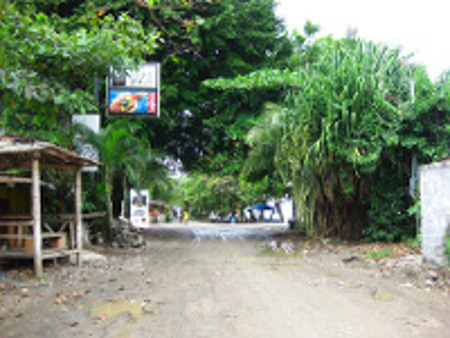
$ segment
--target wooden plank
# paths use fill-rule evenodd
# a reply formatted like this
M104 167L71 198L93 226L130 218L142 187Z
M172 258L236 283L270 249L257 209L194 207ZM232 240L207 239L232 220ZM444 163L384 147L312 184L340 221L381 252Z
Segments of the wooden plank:
M29 158L35 154L42 154L41 168L49 167L56 168L62 166L70 166L72 170L84 166L96 166L101 164L91 159L85 158L80 156L74 152L60 147L48 142L36 142L32 143L11 143L10 145L0 148L0 164L5 165L15 162L15 167L24 166L30 166Z
M23 241L23 243L22 248L24 252L33 254L34 256L35 252L35 242L34 238L25 238Z
M8 228L7 226L7 234L10 235L17 235L17 230L18 228L13 226L9 226ZM8 241L8 246L11 247L17 247L18 245L18 241L16 240L11 239L9 240Z
M19 227L28 226L32 226L34 225L34 221L30 220L31 221L0 221L0 227L3 226L7 226L5 227L12 226L21 226Z
M44 227L46 231L50 232L54 232L53 230L47 223L43 222L42 224Z
M0 239L16 239L23 238L21 239L28 238L34 238L34 235L29 235L11 234L0 234Z
M16 239L20 238L25 239L25 238L30 239L34 239L34 233L33 235L13 234L0 234L0 239ZM42 239L53 238L58 238L66 236L66 233L42 233L41 236Z
M52 249L48 249L43 251L43 259L52 259L57 258L70 256L72 254L77 252L73 250L68 250Z
M64 220L72 220L72 222L75 218L75 214L44 214L43 217L48 218L54 218ZM104 217L106 216L106 212L90 212L92 213L88 213L82 214L82 219L85 220L99 218Z
M68 170L74 170L79 167L77 166L79 165L63 165L57 164L41 163L43 164L39 166L42 168L47 169ZM0 167L7 168L31 168L30 164L26 162L22 162L18 163L17 162L13 163L5 162L0 162Z
M76 248L75 241L75 235L74 222L70 221L69 224L69 229L70 245L70 249L74 249Z
M42 252L41 224L41 204L40 183L40 179L39 158L33 158L32 163L32 211L34 223L33 231L34 239L34 268L36 276L42 275L43 271Z
M59 249L67 249L67 237L65 234L62 236L54 237L50 238L49 243L50 248Z
M93 213L84 214L82 215L83 219L87 219L86 220L98 218L104 217L106 216L106 212L91 212Z
M23 240L24 232L23 233L24 228L22 227L17 227L18 243L17 241L18 246L20 246Z
M81 167L76 170L75 175L75 216L76 238L76 248L78 252L77 261L78 267L81 267L82 263L82 215L81 210L82 198L81 194L82 174L82 169Z
M0 259L32 259L34 258L34 254L21 251L1 251L0 254Z
M57 232L64 232L68 226L70 222L68 221L62 221L62 225L60 227Z
M32 218L32 216L30 215L0 215L0 220L31 220Z
M42 254L42 258L43 260L47 259L51 259L70 256L72 254L76 253L76 251L74 250L68 250L50 249L46 249L48 250L43 250ZM6 252L1 251L0 254L0 259L32 259L34 258L34 254L21 251L4 251Z
M0 176L0 183L3 184L10 184L8 183L16 184L14 183L23 184L29 184L31 183L31 179L27 177L6 176L5 176Z
M51 248L58 249L66 249L67 247L67 238L66 234L63 233L56 236L53 234L42 235L42 239L46 239L45 248L43 243L41 243L42 251L42 252ZM23 245L22 247L25 252L32 253L34 252L34 238L31 236L27 236L27 237L23 239Z

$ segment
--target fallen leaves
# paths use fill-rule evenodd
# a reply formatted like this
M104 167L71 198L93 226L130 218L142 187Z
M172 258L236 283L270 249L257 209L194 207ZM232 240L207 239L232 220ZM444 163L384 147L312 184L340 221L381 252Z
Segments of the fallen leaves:
M88 288L87 290L79 291L72 291L65 294L61 291L57 291L55 294L56 299L55 299L54 303L57 305L61 305L66 303L70 300L74 300L79 299L84 297L91 292Z

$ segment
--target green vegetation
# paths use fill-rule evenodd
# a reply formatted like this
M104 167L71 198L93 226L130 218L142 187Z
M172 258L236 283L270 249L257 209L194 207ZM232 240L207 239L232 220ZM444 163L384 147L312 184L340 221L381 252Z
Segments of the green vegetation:
M446 256L448 264L449 262L450 264L450 235L447 234L445 238L445 242L444 255Z
M206 216L212 212L218 212L223 215L232 213L244 206L249 205L260 199L268 189L269 182L267 178L254 183L250 183L242 179L238 180L232 176L228 175L212 175L191 173L183 182L183 199L191 211L193 216Z
M1 67L0 80L1 95L0 108L2 110L1 129L10 132L31 134L64 144L70 143L70 116L75 113L97 112L98 108L95 104L93 89L95 76L104 77L107 73L110 66L118 67L131 66L141 61L144 56L155 51L158 36L156 30L149 34L143 28L140 23L125 13L116 18L111 15L100 17L93 10L70 17L65 17L64 4L60 1L49 1L47 7L40 1L18 1L13 5L3 0L0 4L0 63Z
M393 253L393 249L391 248L387 248L379 251L375 251L367 253L367 256L372 259L376 260L380 260L388 257Z
M413 202L408 193L408 181L411 176L411 160L414 155L427 162L447 155L449 150L448 120L449 102L448 79L434 85L428 80L424 70L411 64L400 56L400 51L357 39L336 40L325 38L298 49L293 56L293 67L282 70L263 69L246 76L208 81L204 84L217 88L237 88L249 90L256 88L283 88L284 98L270 105L248 134L250 148L249 157L253 164L262 163L270 173L275 170L284 183L291 182L301 226L311 235L332 236L349 239L357 239L364 235L373 240L397 240L414 235L414 219L407 212ZM415 84L415 94L411 94L413 80Z
M148 140L138 136L142 131L142 127L137 123L119 119L109 124L102 129L99 134L95 134L88 128L78 125L75 127L84 137L83 143L87 143L93 145L99 154L99 159L103 165L104 169L102 172L101 186L98 190L103 190L109 220L111 221L118 214L113 215L113 195L114 185L117 183L122 186L123 192L121 199L128 197L128 192L131 187L150 187L157 182L162 185L168 181L167 171L158 163L160 155L150 147Z
M184 205L195 216L203 216L212 211L225 214L271 197L278 198L288 193L294 196L299 227L311 235L355 239L396 241L415 236L416 230L414 212L418 197L409 191L412 158L425 164L449 155L450 76L444 73L438 82L432 84L424 68L413 64L397 50L353 37L337 40L330 37L315 39L319 26L307 22L304 31L288 36L280 19L275 16L275 0L170 1L100 0L38 0L0 1L0 127L4 132L32 135L75 148L78 129L71 126L71 116L76 113L104 113L104 80L111 66L118 69L131 67L145 61L156 60L162 63L161 118L151 120L103 119L101 134L92 136L85 130L86 140L98 149L103 165L99 173L86 179L85 207L107 211L110 219L118 214L118 206L131 186L148 187L153 198ZM166 156L181 160L188 173L182 184L169 178L160 160ZM95 78L100 82L100 101L95 102Z

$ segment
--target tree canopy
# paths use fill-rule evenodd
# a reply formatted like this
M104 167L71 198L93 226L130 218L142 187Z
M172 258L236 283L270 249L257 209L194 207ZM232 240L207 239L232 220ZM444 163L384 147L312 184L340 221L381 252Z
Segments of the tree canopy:
M450 78L444 74L439 82L432 84L423 68L413 64L397 50L353 37L337 40L330 37L314 39L319 26L308 22L303 33L295 32L288 37L281 20L275 16L275 0L166 1L156 0L49 0L0 1L0 128L7 132L32 134L73 148L75 131L70 127L72 114L86 112L105 114L104 84L110 68L128 69L145 61L159 61L162 65L162 118L132 121L103 119L102 130L96 141L103 160L107 165L102 170L102 189L110 203L130 184L145 184L156 194L169 198L175 190L168 179L160 179L161 187L156 187L146 174L151 171L160 174L161 156L169 156L181 160L190 174L184 185L184 201L199 215L218 209L225 213L255 201L262 202L265 196L278 197L288 192L295 196L300 224L311 234L358 238L363 235L373 239L395 240L415 232L411 205L418 201L413 188L414 167L411 163L432 161L449 155ZM114 159L119 154L124 157L119 162Z
M259 68L280 65L285 62L291 51L289 40L283 33L284 29L281 22L274 14L275 0L251 0L245 1L225 0L210 6L194 15L201 16L196 25L194 42L196 49L184 54L173 57L173 53L164 49L157 56L163 60L162 69L163 86L162 90L164 119L149 122L149 127L157 130L152 137L153 142L175 156L182 159L186 169L193 169L199 167L206 171L222 171L226 174L237 173L245 153L244 136L251 120L258 116L262 105L269 97L264 97L256 91L249 95L232 90L220 93L203 86L202 83L206 78L224 76L229 77L251 72ZM270 95L275 98L276 90Z
M112 16L99 16L95 13L86 14L70 20L55 13L36 12L32 9L44 7L52 8L50 1L45 7L42 2L27 1L10 4L3 2L0 8L1 21L0 26L0 90L2 109L1 125L3 129L36 134L53 140L63 132L61 125L69 126L71 115L75 113L98 112L98 107L95 103L93 87L95 77L104 77L112 66L121 68L135 64L154 51L157 45L157 31L147 34L137 21L125 13L116 18ZM62 142L66 137L59 137L58 141ZM53 1L53 7L58 3L63 3Z
M424 70L409 63L407 59L402 58L398 50L357 39L334 40L327 38L316 41L314 58L306 59L304 55L309 50L301 49L295 60L303 60L294 67L285 69L262 69L247 75L228 79L224 78L205 82L213 88L236 88L247 89L280 87L284 89L284 99L267 107L265 113L250 131L248 138L251 149L249 153L249 164L272 172L276 170L285 183L292 183L299 219L308 233L315 235L332 235L352 239L359 238L363 234L384 239L398 239L403 235L411 235L414 231L413 221L407 211L413 201L408 194L409 178L411 174L411 161L415 155L427 161L444 157L449 153L447 80L435 86L428 79Z

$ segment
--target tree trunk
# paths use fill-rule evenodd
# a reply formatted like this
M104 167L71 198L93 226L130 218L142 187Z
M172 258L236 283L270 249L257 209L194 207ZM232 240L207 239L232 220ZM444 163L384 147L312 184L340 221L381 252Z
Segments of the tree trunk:
M109 227L111 227L113 220L113 212L112 195L112 191L113 185L112 180L110 176L110 174L107 168L105 168L105 190L107 209L107 215L108 219Z
M362 235L362 230L364 226L367 215L366 208L356 199L347 200L344 196L340 196L341 199L337 199L332 203L325 199L316 204L313 221L313 235L323 237L336 237L341 239L354 241L360 239Z

